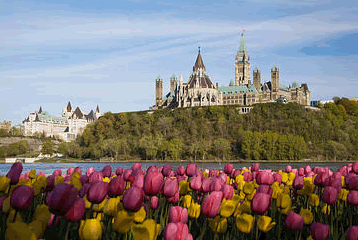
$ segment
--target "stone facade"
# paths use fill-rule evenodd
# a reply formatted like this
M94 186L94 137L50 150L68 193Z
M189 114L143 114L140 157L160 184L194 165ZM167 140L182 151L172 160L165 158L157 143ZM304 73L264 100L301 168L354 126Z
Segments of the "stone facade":
M95 113L93 110L87 115L81 110L77 107L76 109L72 109L71 103L69 102L66 108L64 108L61 115L55 116L50 116L47 111L42 111L41 106L38 111L29 114L29 115L23 122L23 130L25 136L32 136L38 134L43 134L49 137L57 137L62 139L68 142L74 140L78 134L82 133L87 124L88 124L99 118L101 115L98 105Z
M177 85L177 79L174 74L170 80L170 92L163 98L163 80L158 77L156 81L156 104L150 108L155 109L183 107L223 105L251 105L256 103L279 102L295 102L301 105L310 106L311 94L306 83L300 85L295 81L288 87L280 84L279 79L279 69L275 64L271 70L271 81L263 83L261 83L261 71L256 67L253 72L253 85L251 84L250 73L250 57L246 48L243 34L241 34L240 45L239 49L235 58L235 81L231 80L229 86L218 86L218 83L214 86L206 72L200 52L200 49L191 75L188 82L184 84L182 76L179 79L179 85Z

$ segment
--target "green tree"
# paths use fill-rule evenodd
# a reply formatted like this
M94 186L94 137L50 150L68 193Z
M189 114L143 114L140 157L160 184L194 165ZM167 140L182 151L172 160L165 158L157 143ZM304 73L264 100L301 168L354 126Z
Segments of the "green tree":
M46 155L47 154L52 155L54 152L54 144L50 141L46 141L48 142L44 142L42 145L41 153Z
M229 153L231 149L231 147L230 143L227 139L221 138L217 138L219 139L214 140L213 144L213 148L215 153L217 157L222 159L223 160L224 160L226 155L227 157Z

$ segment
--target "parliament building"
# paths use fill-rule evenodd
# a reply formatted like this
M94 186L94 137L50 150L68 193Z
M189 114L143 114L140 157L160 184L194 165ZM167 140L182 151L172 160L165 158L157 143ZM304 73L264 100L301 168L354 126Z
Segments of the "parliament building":
M199 50L192 72L187 83L184 83L181 75L179 79L179 84L175 74L170 79L170 91L167 95L163 96L163 80L158 76L155 82L155 105L150 108L154 110L168 108L204 106L223 105L236 105L249 106L256 103L277 102L295 102L302 105L310 106L311 93L306 83L302 83L300 87L297 82L293 82L289 87L279 84L279 69L275 64L271 69L271 81L261 83L261 71L256 67L253 72L253 82L251 82L250 57L246 48L243 34L241 33L240 46L235 59L235 81L231 80L228 86L219 86L218 83L213 84L206 70Z

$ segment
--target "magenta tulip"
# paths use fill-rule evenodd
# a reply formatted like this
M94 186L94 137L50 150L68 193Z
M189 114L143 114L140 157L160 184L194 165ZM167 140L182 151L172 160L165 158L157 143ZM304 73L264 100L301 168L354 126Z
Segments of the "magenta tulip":
M257 176L256 179L258 184L271 185L274 183L274 178L272 174L268 172L264 171L260 171Z
M99 182L92 183L91 187L88 189L87 194L87 200L94 204L98 204L102 202L104 200L108 193L109 189L109 183L101 181L97 181Z
M83 186L85 184L88 183L89 179L86 175L80 175L80 181Z
M193 176L190 180L189 184L190 188L196 191L202 191L202 179L204 179L200 176L195 176L197 175Z
M131 168L132 170L141 169L141 163L137 162L133 164Z
M45 191L52 191L55 185L55 176L52 175L47 177L47 182L46 186Z
M124 173L124 169L121 167L120 167L116 169L116 175L118 176L123 174Z
M185 174L185 168L184 167L180 165L181 166L178 166L176 173L177 175L182 176Z
M17 187L13 190L13 191L10 198L10 206L17 210L26 210L30 207L33 202L34 196L34 189L31 187L25 185L21 185Z
M202 214L207 216L213 218L218 214L220 208L223 195L224 194L220 191L216 191L212 192L204 198L203 202L201 206L201 210Z
M213 177L215 178L212 178L210 186L210 191L221 191L221 186L222 188L223 183L221 179L217 177Z
M159 171L158 167L154 166L149 166L146 173L147 174L154 172L159 172Z
M80 167L75 167L74 170L74 172L76 172L80 174L81 176L82 172L82 171Z
M162 189L163 183L163 175L159 172L150 172L152 173L147 173L144 178L144 192L148 195L156 195Z
M172 171L172 169L171 165L167 164L165 165L164 166L162 172L163 176L168 177L169 177Z
M57 176L55 177L60 176L62 175L62 170L61 169L58 169L54 170L54 171L52 175Z
M142 205L144 197L144 193L143 190L137 187L131 187L127 190L126 190L123 196L123 201L122 199L123 207L127 210L129 210L135 212L139 211Z
M287 165L285 169L286 173L288 173L292 172L292 168L289 164L288 167Z
M95 168L93 167L89 167L91 168L88 168L86 172L86 176L89 177L95 170Z
M125 190L125 182L122 176L117 176L110 181L109 186L108 194L110 197L114 197L122 195Z
M299 175L297 176L296 176L294 180L292 185L294 189L299 190L301 190L303 188L304 184L304 177L300 175Z
M104 167L101 172L102 172L103 177L110 177L111 173L112 173L112 169L110 165L108 165Z
M347 199L348 204L356 206L358 206L358 191L354 190L350 190L348 194Z
M251 171L259 171L259 163L253 163L251 166Z
M166 197L170 197L174 196L177 191L178 191L179 187L179 186L178 182L176 178L167 178L164 182L163 192Z
M244 181L249 182L253 181L253 178L252 173L248 172L244 172L242 175L244 176Z
M211 179L207 177L204 177L202 183L202 191L205 192L210 192L210 189Z
M346 240L358 240L358 226L354 225L349 228L348 229L346 232Z
M349 173L349 175L347 175L346 180L346 186L347 186L349 190L358 190L358 176L357 176L353 173Z
M47 199L50 212L61 216L65 215L73 205L77 198L78 192L77 188L73 185L64 183L60 183L56 185L49 195L48 200Z
M209 172L209 176L212 177L217 177L218 175L218 173L219 171L215 169L210 169Z
M101 172L97 172L96 171L92 172L89 176L89 178L88 182L91 183L95 183L101 181L102 181L103 177Z
M156 210L158 208L158 204L159 200L157 196L152 196L150 200L150 208L154 210Z
M224 184L224 186L223 184L221 190L223 193L223 198L227 199L227 200L232 198L233 196L233 190L234 190L232 186L228 184Z
M169 217L168 222L171 223L178 223L176 222L187 223L188 221L188 210L185 208L178 206L171 206L169 212Z
M66 220L74 223L80 221L83 217L85 213L85 200L82 198L78 197L71 208L63 217Z
M133 174L133 170L131 169L127 169L124 173L124 179L125 181L129 181L130 180L130 176Z
M74 168L71 168L67 169L67 175L72 175L74 171Z
M51 215L49 221L47 223L47 227L58 226L60 221L60 217L58 216L56 216L56 220L54 222L55 216L55 214L51 213Z
M323 224L319 222L316 222L311 224L311 235L314 240L326 240L329 235L329 226L325 224Z
M167 197L167 202L172 203L177 203L179 199L179 190L171 197Z
M187 224L182 223L178 222L180 223L168 223L164 229L163 234L164 239L167 240L184 240L191 237L189 235L189 230Z
M291 211L287 216L285 222L285 227L290 230L297 231L301 230L303 228L304 222L304 218L298 214Z
M72 176L68 175L67 174L64 178L64 181L62 182L66 183L70 182L72 178Z
M264 193L269 195L272 196L273 190L271 187L272 186L266 185L259 185L259 187L257 189L256 193Z
M86 195L88 191L91 186L91 184L89 183L85 183L81 188L79 192L79 196L82 198Z
M132 182L132 186L135 186L141 189L143 188L144 184L144 175L142 174L138 174L133 178L135 178L133 184Z
M262 215L270 208L271 204L271 197L269 194L263 193L255 193L255 194L251 202L251 210L256 213Z
M186 168L186 175L190 177L194 176L197 172L197 166L195 164L191 163L189 163Z
M13 185L17 184L20 178L21 172L22 174L23 167L21 163L19 162L17 162L13 164L6 176L7 177L10 179L10 184Z
M282 175L278 173L274 173L273 175L274 179L274 181L279 183L280 185L282 181Z
M338 190L331 186L326 186L324 190L322 196L322 200L328 204L333 205L336 201L338 197Z
M224 172L229 175L229 173L230 175L234 167L233 164L230 163L226 163L224 168Z
M314 184L317 186L323 186L324 183L326 179L328 179L329 176L328 173L324 172L320 172L318 173L317 174L317 175L314 181Z

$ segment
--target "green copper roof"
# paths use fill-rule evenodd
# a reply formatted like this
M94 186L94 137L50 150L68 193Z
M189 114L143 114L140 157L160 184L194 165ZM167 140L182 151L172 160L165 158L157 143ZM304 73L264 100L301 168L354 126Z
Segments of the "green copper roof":
M177 78L176 77L176 75L174 73L171 77L171 79Z
M256 88L252 85L251 87L247 87L246 85L240 85L236 86L232 86L226 87L228 86L222 86L218 88L218 92L221 93L223 93L223 95L238 93L257 93L257 92Z
M232 79L231 80L229 85L231 86L234 86L234 83Z
M294 81L292 84L291 88L294 89L299 88L299 86L298 82Z
M276 64L274 64L271 70L274 71L278 71L278 68Z
M254 72L259 72L259 71L258 67L255 67Z
M241 34L240 45L239 49L239 53L243 54L243 53L247 54L247 52L245 44L245 40L243 34Z
M160 75L158 75L157 80L160 80Z

